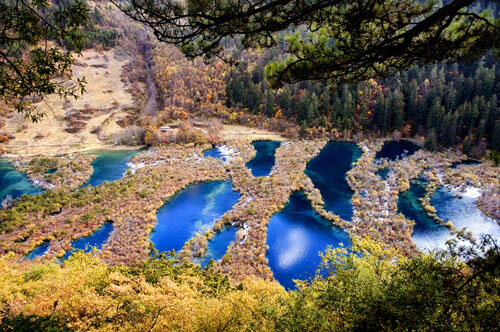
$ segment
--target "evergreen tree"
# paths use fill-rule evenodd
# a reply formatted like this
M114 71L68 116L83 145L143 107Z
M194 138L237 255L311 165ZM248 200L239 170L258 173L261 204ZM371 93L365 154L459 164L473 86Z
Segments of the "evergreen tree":
M331 110L331 105L329 89L328 87L325 87L321 95L319 107L326 113L329 113Z
M492 135L491 144L491 148L495 150L500 151L500 119L498 119L495 123L495 127Z
M404 116L405 106L404 97L401 91L398 89L395 93L394 98L392 105L392 109L393 119L392 128L394 129L398 129L402 127L404 123Z
M292 102L291 98L291 94L290 89L286 87L280 92L279 97L279 102L280 106L286 115L290 116L291 114Z
M266 93L266 99L265 110L265 114L269 117L273 117L274 113L274 99L270 91L268 90Z

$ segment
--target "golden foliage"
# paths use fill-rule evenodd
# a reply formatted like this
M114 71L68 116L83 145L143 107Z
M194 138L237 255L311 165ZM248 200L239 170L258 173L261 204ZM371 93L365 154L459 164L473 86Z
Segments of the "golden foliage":
M148 281L143 269L132 272L126 268L112 267L89 255L79 253L61 265L54 263L18 263L8 255L0 258L0 307L4 309L9 307L12 313L36 314L40 316L55 315L67 322L69 327L79 331L85 330L100 331L219 331L225 328L226 331L238 331L248 329L265 331L274 330L274 321L270 313L277 315L282 311L280 299L289 296L279 284L257 279L246 279L240 287L227 289L217 286L207 286L207 279L194 269L187 268L182 272L162 277L156 282Z

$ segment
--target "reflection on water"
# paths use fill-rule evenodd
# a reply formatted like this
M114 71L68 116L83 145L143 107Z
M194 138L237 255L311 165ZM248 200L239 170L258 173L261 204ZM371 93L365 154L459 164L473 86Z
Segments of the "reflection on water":
M479 195L479 191L475 188L470 187L463 193L443 187L437 190L431 197L430 204L436 208L437 216L441 218L446 222L451 221L457 230L466 229L466 231L470 231L475 239L479 240L482 235L487 234L491 235L494 239L500 239L500 226L492 219L486 216L477 206L475 202ZM439 224L427 215L418 198L424 198L426 182L421 180L416 180L411 183L410 189L399 196L398 205L398 210L408 218L414 220L415 224L412 239L419 249L424 250L442 249L446 248L446 241L455 238L445 226Z
M320 265L321 259L317 253L324 251L328 246L338 247L341 243L345 246L350 246L349 236L341 229L333 226L314 211L303 193L298 192L291 195L289 201L282 211L273 216L268 224L267 244L269 248L267 255L270 267L273 272L275 279L288 289L294 288L293 279L311 279Z
M398 204L398 211L403 214L404 214L407 219L414 220L415 224L413 229L412 240L420 250L427 251L437 249L446 249L446 241L453 237L447 228L437 223L432 218L428 217L419 199L425 197L427 182L421 179L412 181L409 190L399 195Z
M463 193L445 188L439 188L431 197L431 203L436 209L438 216L446 221L452 221L453 225L459 230L465 228L470 231L475 239L479 239L482 235L487 234L491 235L494 239L500 239L500 225L494 220L485 215L476 205L476 201L480 194L476 188L470 187Z
M190 186L176 194L159 209L157 213L157 223L155 229L151 235L151 240L159 252L169 251L173 249L178 251L183 248L184 243L188 240L197 232L204 232L212 226L215 220L219 218L235 204L240 199L240 193L233 191L232 181L214 181L195 184Z

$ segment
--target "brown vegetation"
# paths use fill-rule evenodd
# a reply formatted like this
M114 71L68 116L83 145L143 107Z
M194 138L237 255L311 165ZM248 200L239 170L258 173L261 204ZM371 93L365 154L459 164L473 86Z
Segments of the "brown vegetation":
M22 158L16 159L13 164L19 171L26 173L30 180L42 188L47 189L64 188L71 191L76 189L87 181L93 173L92 162L96 157L79 153L77 154L72 154L55 157L50 157Z

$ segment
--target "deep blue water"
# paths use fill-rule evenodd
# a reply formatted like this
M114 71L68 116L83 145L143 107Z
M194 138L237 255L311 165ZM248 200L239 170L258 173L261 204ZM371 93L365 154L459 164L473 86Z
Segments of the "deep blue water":
M213 147L213 148L203 151L203 156L208 157L217 158L215 159L220 159L225 162L229 159L227 157L221 149L220 147Z
M386 181L390 170L389 168L385 168L383 169L377 170L375 173L380 176L382 180Z
M398 201L398 212L402 213L407 218L415 221L412 237L413 241L420 250L430 250L439 248L444 249L446 241L451 238L451 234L446 227L438 224L432 218L428 217L419 199L424 197L427 184L427 181L415 180L411 182L409 190L400 194Z
M190 186L176 194L159 209L157 213L157 223L155 229L151 235L151 240L159 252L163 252L173 250L178 251L183 248L184 243L188 240L197 232L202 232L211 227L214 221L219 218L235 204L236 204L240 197L240 193L233 190L231 181L214 181L195 184Z
M346 173L352 168L352 164L361 156L362 152L356 144L352 143L330 141L318 155L307 164L305 172L314 184L320 191L325 204L325 209L338 215L345 220L351 220L353 212L353 208L351 202L351 198L354 192L350 188L346 179Z
M71 249L63 256L63 260L68 258L72 254L72 250L83 250L84 252L88 252L94 248L101 249L103 245L107 240L109 236L113 230L113 226L112 223L106 223L97 230L97 231L87 237L83 237L76 240L71 243Z
M252 143L256 151L256 156L245 165L251 170L251 171L254 176L268 176L271 170L275 163L275 153L276 149L280 146L280 142L276 141L264 140L259 141L255 141Z
M89 186L87 185L96 186L101 184L105 181L114 181L122 178L127 169L129 168L127 164L134 155L143 150L144 149L138 149L136 150L106 150L94 151L88 154L96 155L98 156L92 163L93 169L94 169L93 173L86 183L82 187Z
M286 289L294 289L293 279L305 280L314 277L315 273L320 266L321 259L317 253L324 251L328 246L337 247L342 243L346 247L350 247L350 239L347 233L339 228L332 226L330 222L324 219L314 211L303 193L298 192L291 195L289 201L282 211L273 216L268 224L267 243L269 247L267 254L270 267L275 277Z
M202 266L204 266L212 259L216 261L220 260L224 256L231 241L234 241L237 231L237 227L225 227L215 234L212 239L208 243L208 249L206 257L203 259Z
M26 255L24 259L32 260L34 258L43 256L47 251L49 247L50 243L50 241L44 241L42 244L34 248L31 252Z
M446 221L452 221L453 225L458 229L465 228L473 234L474 238L479 239L482 235L487 234L491 235L495 239L500 240L500 225L495 221L484 214L477 206L475 202L477 198L473 191L469 191L462 193L442 187L437 190L431 197L431 203L436 209L438 216Z
M43 192L43 190L39 187L34 186L29 180L25 173L20 172L14 168L8 160L4 159L0 159L0 203L9 195L14 199L15 199L25 194L31 195L36 194Z
M482 162L472 159L466 159L466 160L458 162L453 163L450 167L451 168L456 168L460 165L477 165L481 163Z
M413 143L409 141L405 140L401 140L397 141L394 140L392 141L385 142L381 150L377 152L375 159L382 159L395 160L405 156L409 156L413 154L421 148Z

